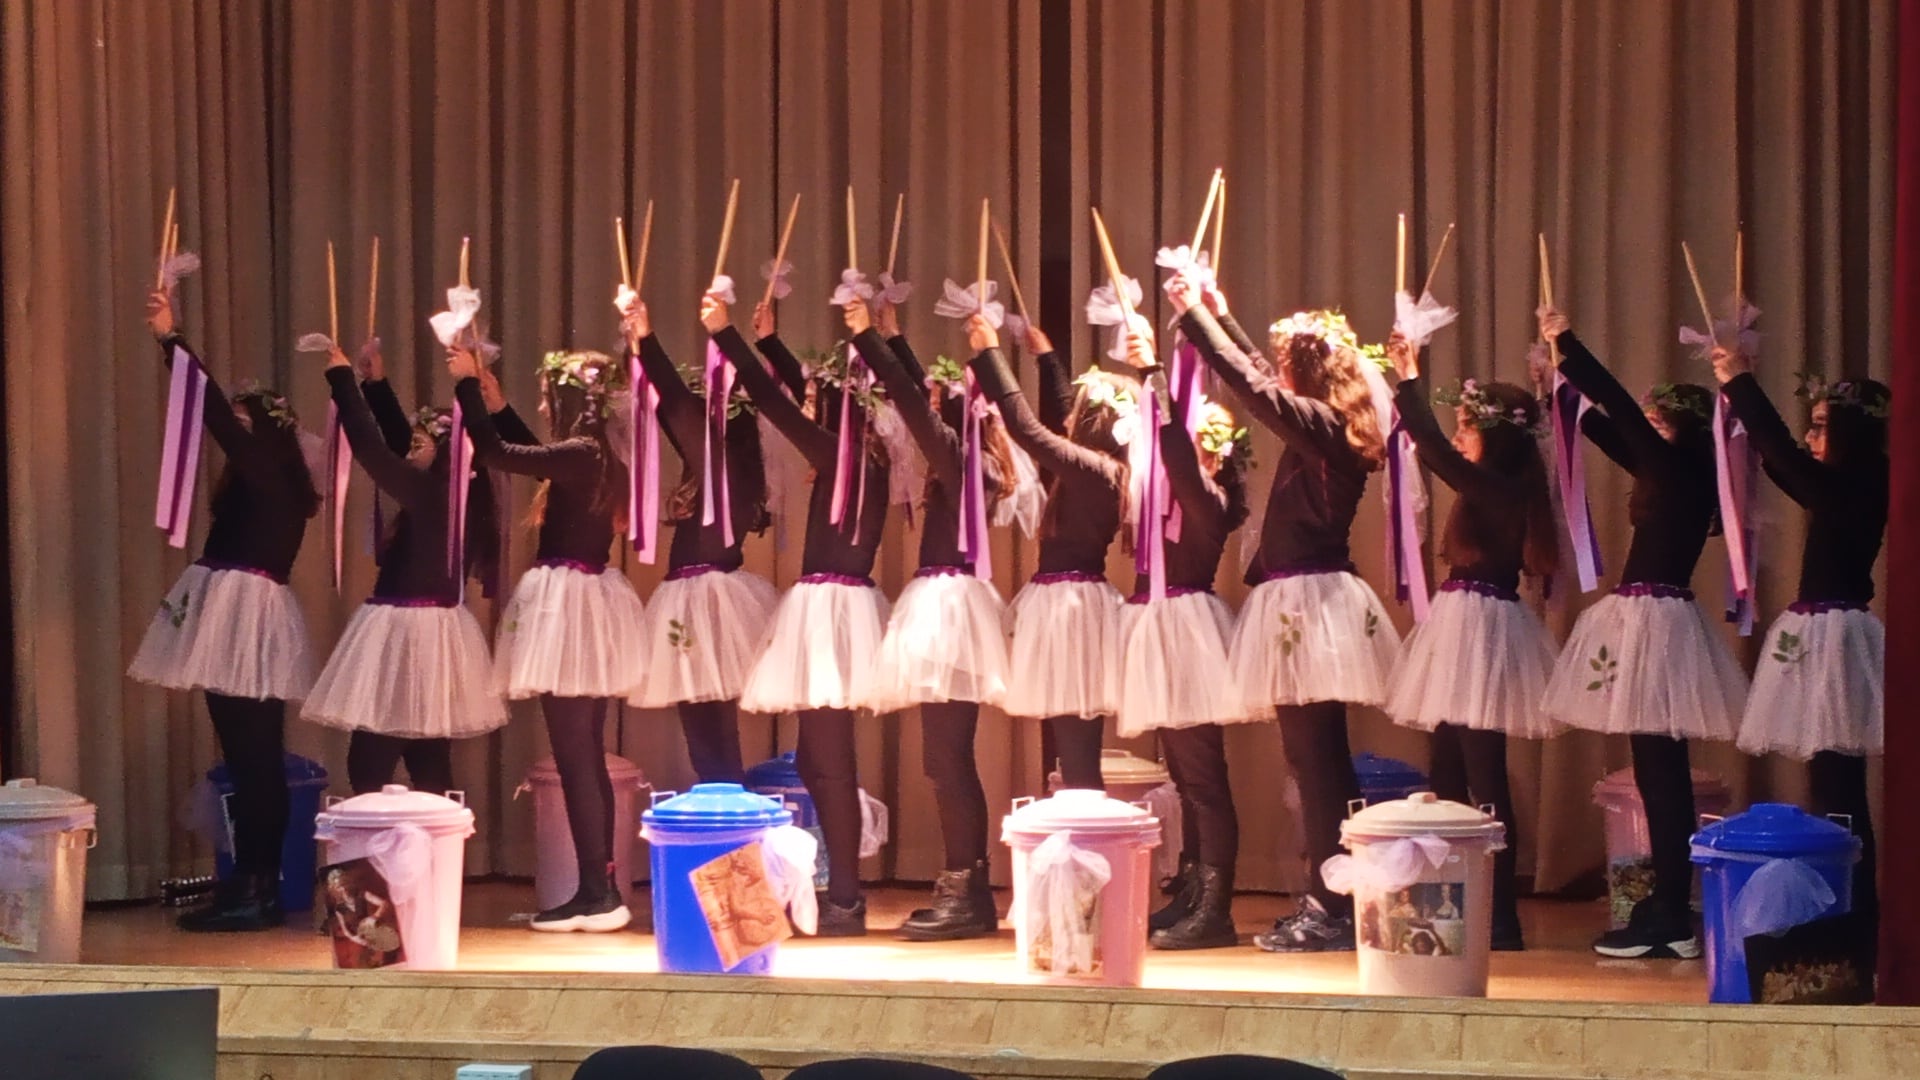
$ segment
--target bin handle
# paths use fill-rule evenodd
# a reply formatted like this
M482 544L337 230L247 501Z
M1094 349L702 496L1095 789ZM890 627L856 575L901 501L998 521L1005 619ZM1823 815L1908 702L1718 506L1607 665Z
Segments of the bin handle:
M330 794L323 795L323 809L328 809L346 800L342 796Z
M86 850L92 850L97 847L99 838L99 831L97 826L88 826L86 830L87 837Z
M524 794L530 792L531 788L530 783L524 781L512 791L511 799L516 801Z
M1496 808L1494 804L1488 802L1479 804L1478 808L1480 811L1497 820L1498 816Z
M466 806L466 796L464 790L450 790L444 793L444 797L464 807Z
M667 791L653 790L649 789L649 807L654 806L665 799L673 797L679 794L675 791Z
M1853 815L1842 813L1830 813L1826 815L1827 820L1843 826L1848 830L1850 834L1854 832Z
M1363 798L1358 799L1352 799L1347 802L1347 816L1351 817L1367 806L1367 801Z
M1708 813L1703 813L1698 815L1698 821L1703 826L1708 824L1721 822L1725 820L1724 815L1720 815Z
M1011 805L1011 810L1016 811L1027 805L1031 804L1035 801L1035 797L1031 796L1020 796L1013 799Z

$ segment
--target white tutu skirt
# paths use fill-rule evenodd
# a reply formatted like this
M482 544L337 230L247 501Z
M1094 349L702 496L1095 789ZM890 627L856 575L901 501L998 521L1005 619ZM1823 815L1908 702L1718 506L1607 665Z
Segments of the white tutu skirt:
M492 670L484 635L472 612L463 606L409 606L368 601L354 613L302 711L302 719L326 726L412 738L470 737L501 728L509 718L503 698L492 688Z
M1046 575L1037 575L1017 595L1012 604L1013 630L1010 680L1003 708L1012 716L1030 718L1069 716L1089 719L1113 714L1118 704L1121 594L1102 578L1091 575Z
M1543 698L1542 709L1551 720L1578 728L1612 734L1652 734L1689 739L1732 740L1747 697L1749 682L1724 641L1689 594L1658 595L1612 593L1581 614L1563 650Z
M303 701L314 683L316 664L303 614L291 588L264 574L244 569L218 569L197 563L187 568L160 604L127 673L140 682L181 690L199 689L234 697Z
M1264 715L1275 706L1330 701L1372 705L1382 704L1399 645L1399 636L1376 594L1361 578L1346 570L1276 576L1255 587L1244 602L1229 650L1229 662L1238 676L1246 709Z
M741 699L741 707L751 712L776 713L819 708L856 708L856 691L883 640L888 610L886 597L870 583L838 575L808 575L801 578L779 602L760 655L748 677Z
M549 693L560 697L607 698L623 696L639 683L643 672L642 634L643 604L626 576L617 570L537 563L522 576L503 612L495 644L493 688L514 701Z
M1885 634L1883 622L1867 610L1836 608L1809 612L1787 610L1769 628L1739 731L1738 747L1747 754L1780 753L1804 760L1823 750L1856 755L1877 755L1883 751Z
M922 572L906 585L895 603L877 656L866 672L857 695L861 707L876 713L892 712L925 702L966 701L998 706L1003 702L1009 677L1008 608L995 586L964 570Z
M1125 603L1120 613L1121 658L1117 729L1121 737L1133 737L1152 730L1239 722L1265 718L1246 709L1227 659L1234 618L1226 603L1209 591L1191 591L1154 601Z
M1554 668L1556 653L1550 633L1538 617L1516 598L1468 588L1444 588L1436 594L1428 618L1405 639L1388 690L1386 710L1398 724L1429 732L1444 723L1472 729L1496 731L1519 738L1545 738L1556 730L1541 709L1541 700Z
M748 571L704 567L670 576L658 586L647 606L639 647L643 677L632 690L629 702L638 707L657 708L691 702L738 699L758 658L779 597L772 583Z

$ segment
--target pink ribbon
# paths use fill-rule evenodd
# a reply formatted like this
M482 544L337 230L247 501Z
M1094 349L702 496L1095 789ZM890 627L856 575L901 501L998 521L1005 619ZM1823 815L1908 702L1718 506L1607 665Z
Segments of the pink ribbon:
M471 443L465 431L462 409L456 398L451 411L451 430L447 451L450 455L448 479L447 569L454 581L456 595L464 598L465 572L464 561L466 516L471 475Z
M1158 394L1146 393L1140 407L1138 428L1129 447L1129 462L1134 509L1135 573L1147 575L1151 600L1164 600L1167 596L1165 549L1170 499L1169 488L1159 442L1162 431Z
M205 401L209 380L206 370L189 350L177 344L172 347L171 371L156 502L155 525L166 532L170 547L182 548L186 545L197 479Z
M959 549L973 565L975 576L989 582L992 578L991 548L984 472L982 426L992 407L980 390L970 368L965 374L966 385L962 431L964 466L959 512Z
M1592 405L1557 371L1554 376L1551 406L1548 411L1553 438L1555 475L1561 494L1562 509L1573 550L1576 575L1581 593L1594 591L1604 571L1599 544L1592 524L1590 506L1585 487L1585 471L1579 420Z
M1396 411L1387 441L1389 494L1389 553L1398 601L1409 605L1416 623L1424 622L1429 612L1430 599L1426 582L1417 510L1411 476L1417 476L1418 465L1411 439L1400 422Z
M1202 383L1205 366L1196 348L1181 335L1176 334L1176 342L1169 374L1169 393L1173 400L1180 403L1185 411L1185 432L1190 441L1198 433L1202 420L1202 404L1205 399ZM1181 509L1176 500L1170 507L1165 526L1166 539L1176 544L1181 540L1183 520Z
M868 469L860 466L857 483L854 477L856 448L864 448L864 437L856 438L855 426L859 419L856 415L852 391L854 380L865 365L856 345L849 340L846 368L842 384L843 392L829 521L836 526L844 526L849 497L855 502L854 535L857 542L859 521L863 518Z
M326 443L329 472L329 494L332 540L332 584L338 593L343 582L343 548L346 508L352 461L351 448L344 436L337 405L329 401L326 433ZM375 541L377 545L379 520L378 497L376 492L374 512Z
M702 477L703 507L702 525L719 524L724 544L730 547L735 543L730 504L730 486L726 464L727 416L734 378L733 369L715 342L709 337L705 359L704 384L706 421L704 433L705 448Z
M630 539L637 557L643 563L652 564L657 561L659 506L659 432L657 422L659 394L648 378L638 357L629 356L629 372L636 414L631 425L628 522Z
M1713 427L1718 492L1731 580L1727 620L1737 625L1740 636L1750 636L1754 627L1754 587L1757 569L1757 533L1752 524L1750 511L1758 476L1758 453L1751 445L1745 428L1732 414L1726 394L1716 394Z

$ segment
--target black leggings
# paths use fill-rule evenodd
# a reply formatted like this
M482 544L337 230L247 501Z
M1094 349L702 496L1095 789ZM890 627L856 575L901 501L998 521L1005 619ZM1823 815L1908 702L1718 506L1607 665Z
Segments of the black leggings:
M926 702L920 706L923 737L922 768L935 791L947 871L969 870L988 858L988 808L975 757L975 739L979 707L974 701Z
M1430 736L1432 791L1441 798L1472 805L1490 804L1495 817L1506 826L1505 849L1494 855L1493 920L1495 927L1518 927L1516 868L1519 830L1514 810L1507 767L1507 736L1502 732L1471 729L1443 723Z
M399 765L404 761L412 789L443 795L454 788L451 760L451 738L412 739L357 729L351 736L348 751L348 771L350 785L355 794L378 792L385 785L393 782Z
M208 691L204 696L233 790L228 807L233 826L234 865L238 871L277 880L280 869L282 848L289 821L289 794L284 767L285 704L282 700L233 697Z
M1239 840L1238 823L1228 778L1228 765L1224 749L1224 728L1211 724L1160 731L1160 743L1166 762L1182 801L1184 854L1205 865L1231 871L1236 864Z
M544 695L540 696L578 865L579 899L605 900L613 861L614 798L604 747L605 722L612 702L608 699Z
M1643 802L1647 819L1654 884L1646 903L1654 914L1674 923L1689 920L1693 873L1689 841L1697 825L1689 750L1686 740L1656 734L1632 734L1630 740L1635 781Z
M816 810L827 851L829 870L828 900L845 908L858 902L863 894L859 878L859 847L861 828L853 712L847 709L828 708L798 711L799 733L795 763Z
M731 782L744 784L745 778L738 723L738 700L682 702L677 707L691 765L698 780L703 783Z
M1046 719L1051 734L1064 788L1104 790L1100 761L1104 729L1104 718L1083 719L1077 716L1054 716Z
M1870 815L1866 757L1823 751L1815 754L1809 765L1812 810L1816 813L1846 815L1851 818L1851 828L1862 843L1861 858L1854 868L1851 911L1860 914L1870 933L1875 932L1874 924L1878 917L1875 838Z
M1320 872L1325 860L1341 852L1340 827L1350 804L1361 796L1352 762L1346 719L1346 705L1342 702L1318 702L1276 707L1285 755L1300 791L1303 829L1309 862L1309 891L1332 916L1351 916L1352 898L1326 889Z

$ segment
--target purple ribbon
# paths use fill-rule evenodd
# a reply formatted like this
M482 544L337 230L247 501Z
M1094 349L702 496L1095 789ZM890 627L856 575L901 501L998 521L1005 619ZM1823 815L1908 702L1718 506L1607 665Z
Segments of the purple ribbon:
M456 398L452 408L451 429L448 445L449 460L447 503L448 511L447 538L447 569L455 584L456 597L463 596L465 580L464 563L466 514L471 473L471 443L465 431L461 406Z
M391 597L375 595L368 598L367 605L406 608L450 608L459 606L459 600L455 598L422 596L412 597Z
M1758 453L1751 447L1745 427L1733 416L1727 396L1723 392L1715 397L1713 425L1718 494L1731 578L1730 598L1726 618L1737 625L1740 636L1750 636L1754 628L1754 591L1757 567L1758 536L1752 524L1750 511L1758 476Z
M853 536L857 544L859 523L863 518L868 473L863 460L858 470L857 488L854 476L856 448L864 458L864 421L856 415L853 396L853 382L865 363L855 344L849 339L846 369L842 384L842 401L829 521L836 526L845 526L847 504L850 498L854 501ZM856 434L856 424L863 429Z
M1518 603L1520 599L1518 592L1491 583L1469 579L1449 578L1440 587L1441 592L1466 592L1502 601Z
M587 562L576 559L561 557L538 558L534 563L535 567L557 568L570 570L591 576L598 576L604 571L605 567L597 567Z
M1868 603L1857 601L1797 601L1787 607L1789 612L1804 615L1815 615L1836 612L1864 612L1870 610Z
M797 581L798 584L832 584L852 587L875 588L874 583L870 577L834 572L816 572L802 575Z
M329 475L329 494L332 541L332 582L337 593L342 588L345 517L352 461L351 448L344 436L337 406L329 401L326 440ZM373 543L378 544L379 524L378 495L376 491L373 509L375 534Z
M1036 573L1029 579L1032 585L1049 585L1067 583L1101 583L1106 580L1104 574L1091 571L1068 570Z
M659 446L660 434L657 422L659 391L653 386L637 356L629 355L629 369L635 415L631 424L628 519L630 539L638 560L649 565L657 560L659 524ZM709 352L715 351L710 341Z
M1206 586L1169 586L1164 591L1164 596L1154 597L1149 593L1137 592L1127 598L1126 603L1130 605L1144 605L1152 600L1177 598L1192 595L1212 594L1213 590Z
M710 573L725 573L730 572L729 568L718 564L706 563L695 563L673 568L666 574L664 580L673 581L688 579Z
M1203 381L1204 364L1196 348L1176 331L1176 340L1169 372L1169 396L1184 409L1185 418L1184 425L1185 433L1190 441L1197 435L1203 419L1201 405L1204 400ZM1165 538L1170 542L1179 543L1182 535L1183 514L1176 500L1170 507L1165 524Z
M1411 439L1400 422L1396 410L1387 443L1388 470L1389 556L1397 599L1410 607L1416 624L1426 621L1430 607L1413 486L1408 477L1417 469Z
M1169 507L1169 489L1160 445L1161 431L1160 401L1157 394L1147 393L1141 403L1138 428L1129 447L1129 461L1134 512L1135 569L1137 574L1146 576L1150 593L1154 600L1164 599L1167 594L1165 548Z
M1354 574L1357 570L1352 562L1340 563L1311 563L1276 569L1267 572L1262 576L1261 584L1299 577L1333 573Z
M965 371L966 388L963 407L962 440L964 456L961 497L959 501L959 550L973 565L975 575L983 580L992 581L991 549L983 461L983 424L988 405L972 370Z
M919 568L913 575L915 579L952 576L970 576L976 571L971 567L962 565L958 566L950 565L932 565Z
M231 572L244 573L260 577L281 585L289 584L287 577L261 568L238 563L204 558L196 560L195 565L217 572Z
M186 545L197 478L205 400L210 377L199 361L184 345L172 344L171 372L156 500L155 525L166 533L170 547L182 548Z
M1570 537L1579 586L1582 593L1594 591L1604 571L1599 544L1592 524L1590 506L1585 487L1585 472L1579 423L1581 416L1592 406L1565 378L1556 372L1549 414L1555 452L1555 475L1561 495L1562 509Z
M703 507L702 525L712 526L718 521L724 545L731 547L735 542L730 503L730 487L726 463L727 415L734 379L733 369L713 339L709 337L705 359L704 387L706 396L705 450L702 477Z
M1614 594L1623 597L1647 597L1665 599L1677 599L1691 602L1695 600L1695 594L1690 588L1653 582L1622 583L1614 589Z

